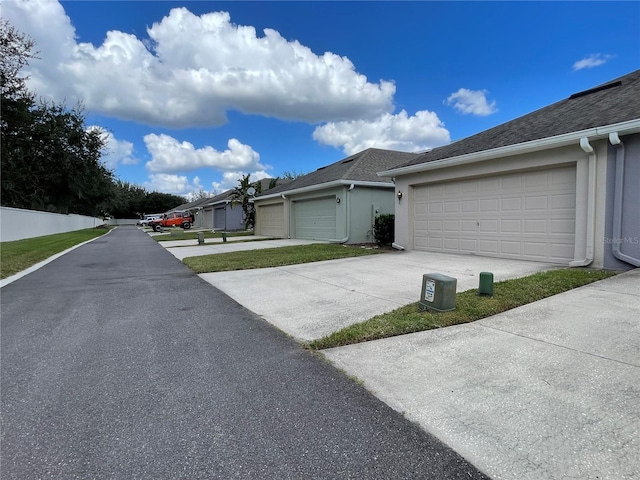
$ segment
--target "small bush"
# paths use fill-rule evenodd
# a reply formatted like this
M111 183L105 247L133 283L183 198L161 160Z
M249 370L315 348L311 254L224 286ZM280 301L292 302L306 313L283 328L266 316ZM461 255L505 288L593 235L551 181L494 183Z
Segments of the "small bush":
M392 214L383 214L376 217L374 224L374 237L376 241L379 245L389 245L393 243L394 239L394 224L395 216Z

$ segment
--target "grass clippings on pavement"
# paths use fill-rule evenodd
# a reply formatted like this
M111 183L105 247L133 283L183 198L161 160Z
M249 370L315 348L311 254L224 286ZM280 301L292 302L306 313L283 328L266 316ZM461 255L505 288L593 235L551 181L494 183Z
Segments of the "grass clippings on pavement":
M231 252L185 258L182 262L196 273L206 273L250 269L274 267L337 259L383 253L384 249L365 248L336 244L311 244L304 245Z
M620 272L572 268L540 272L526 277L494 283L494 296L480 296L475 289L461 292L456 295L456 308L448 312L430 312L422 310L418 302L402 307L390 312L376 316L366 321L351 325L324 337L306 344L309 349L317 350L341 346L470 322L484 318L615 275Z
M91 239L96 238L108 232L109 228L92 228L70 232L0 243L0 278L5 279L34 265L50 257L67 249Z

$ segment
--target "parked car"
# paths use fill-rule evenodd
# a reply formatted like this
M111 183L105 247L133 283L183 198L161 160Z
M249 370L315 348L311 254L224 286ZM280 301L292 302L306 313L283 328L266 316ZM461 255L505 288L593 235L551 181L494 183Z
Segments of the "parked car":
M145 217L136 223L136 225L141 226L149 226L149 223L153 220L155 220L160 218L163 216L160 214L148 214L143 216Z
M180 227L184 229L190 229L194 219L193 215L186 211L177 211L165 214L160 218L150 221L149 226L153 228L154 231L159 232L161 231L163 227Z

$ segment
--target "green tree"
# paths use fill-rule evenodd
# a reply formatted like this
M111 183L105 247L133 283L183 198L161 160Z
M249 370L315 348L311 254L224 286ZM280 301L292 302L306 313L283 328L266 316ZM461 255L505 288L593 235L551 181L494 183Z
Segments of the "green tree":
M35 55L30 52L35 44L32 40L16 31L6 20L0 20L0 69L2 110L0 120L0 138L2 205L30 209L94 215L100 214L100 208L112 190L113 174L99 161L104 144L102 133L95 129L87 131L84 112L81 105L69 110L62 104L42 101L36 102L34 94L28 91L25 85L26 77L21 77L20 72Z
M250 180L250 174L243 175L238 181L239 185L232 191L233 199L232 204L237 203L241 204L244 216L245 229L250 229L254 227L255 223L255 209L254 204L249 201L251 197L249 194L249 188L257 189L256 185L252 184ZM257 184L261 186L260 182Z

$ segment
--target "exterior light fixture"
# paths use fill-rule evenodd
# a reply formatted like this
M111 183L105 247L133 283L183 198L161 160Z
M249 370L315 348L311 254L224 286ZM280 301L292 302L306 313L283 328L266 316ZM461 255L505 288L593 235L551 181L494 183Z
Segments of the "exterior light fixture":
M402 191L398 191L397 193L397 197L399 201L402 199L403 195Z
M340 197L336 197L336 203L339 204L340 204L341 201Z

